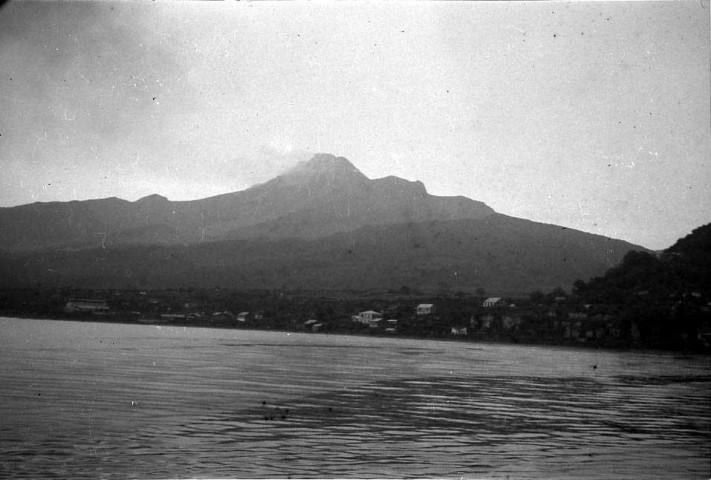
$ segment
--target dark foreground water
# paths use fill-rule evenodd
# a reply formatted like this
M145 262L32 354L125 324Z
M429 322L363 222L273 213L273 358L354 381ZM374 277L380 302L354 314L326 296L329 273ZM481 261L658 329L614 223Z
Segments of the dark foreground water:
M0 318L0 477L55 478L318 477L430 477L572 479L708 479L711 475L711 367L708 357L661 354L250 331L9 319Z

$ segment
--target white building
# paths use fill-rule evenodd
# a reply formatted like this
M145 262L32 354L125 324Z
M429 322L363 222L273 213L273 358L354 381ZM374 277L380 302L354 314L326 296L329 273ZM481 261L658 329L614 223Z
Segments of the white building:
M491 297L486 299L483 303L483 307L488 308L499 306L503 305L504 302L503 302L502 298L498 297Z
M370 310L368 311L364 311L351 317L354 322L362 323L371 326L375 326L380 323L383 318L383 314L380 312Z
M90 313L99 315L109 313L109 308L105 300L83 299L69 299L63 310L68 313L77 312Z
M432 304L419 304L416 308L416 312L415 310L416 315L429 315L433 313L434 313L434 305Z

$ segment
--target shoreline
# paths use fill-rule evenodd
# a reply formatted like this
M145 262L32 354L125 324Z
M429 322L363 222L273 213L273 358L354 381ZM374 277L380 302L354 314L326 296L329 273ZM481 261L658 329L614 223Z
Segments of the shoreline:
M444 336L440 337L377 333L372 334L338 331L325 331L313 332L306 330L293 330L274 328L257 328L256 326L242 327L227 325L204 325L192 323L168 322L152 323L115 319L104 319L100 316L86 317L82 318L70 317L61 318L46 316L35 316L14 314L10 315L0 312L0 320L64 321L68 322L128 325L152 327L161 327L192 328L281 333L289 334L294 333L307 335L338 336L414 340L445 342L456 344L516 346L590 350L599 350L611 352L674 355L692 355L711 356L711 351L691 350L687 351L672 349L646 348L642 346L634 347L616 347L586 343L578 343L532 342L522 341L510 342L494 339L481 339L463 338L459 336Z

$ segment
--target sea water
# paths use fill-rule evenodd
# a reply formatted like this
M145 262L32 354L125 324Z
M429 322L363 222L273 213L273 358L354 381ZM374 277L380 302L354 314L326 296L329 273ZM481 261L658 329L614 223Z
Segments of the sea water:
M374 337L0 318L0 476L12 478L323 478L414 477L556 479L705 479L711 477L711 369L708 356Z

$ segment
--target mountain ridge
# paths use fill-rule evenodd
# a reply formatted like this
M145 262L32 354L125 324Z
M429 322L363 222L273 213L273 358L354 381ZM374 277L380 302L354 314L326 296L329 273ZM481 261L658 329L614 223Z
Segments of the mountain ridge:
M481 218L496 212L483 203L462 197L439 197L428 194L423 184L393 177L370 180L346 159L328 154L318 154L309 161L300 163L288 171L266 182L239 191L192 201L172 201L158 194L149 195L132 202L115 198L65 202L38 203L0 209L0 250L17 252L55 248L85 248L96 246L157 243L165 245L197 243L244 236L252 238L261 235L273 238L286 235L306 238L350 230L372 223L384 224L438 219ZM292 220L292 228L285 229L264 226L283 217ZM141 232L163 231L163 235L142 237ZM323 222L330 218L329 226Z
M155 194L130 202L118 198L28 205L0 210L0 277L6 285L96 286L106 288L224 287L228 288L389 289L407 285L431 291L439 289L518 291L569 286L575 280L592 278L618 263L629 250L646 250L630 243L559 226L543 224L499 214L484 203L461 196L447 197L429 195L423 183L391 176L370 180L345 158L321 153L270 180L244 190L193 201L176 202Z

